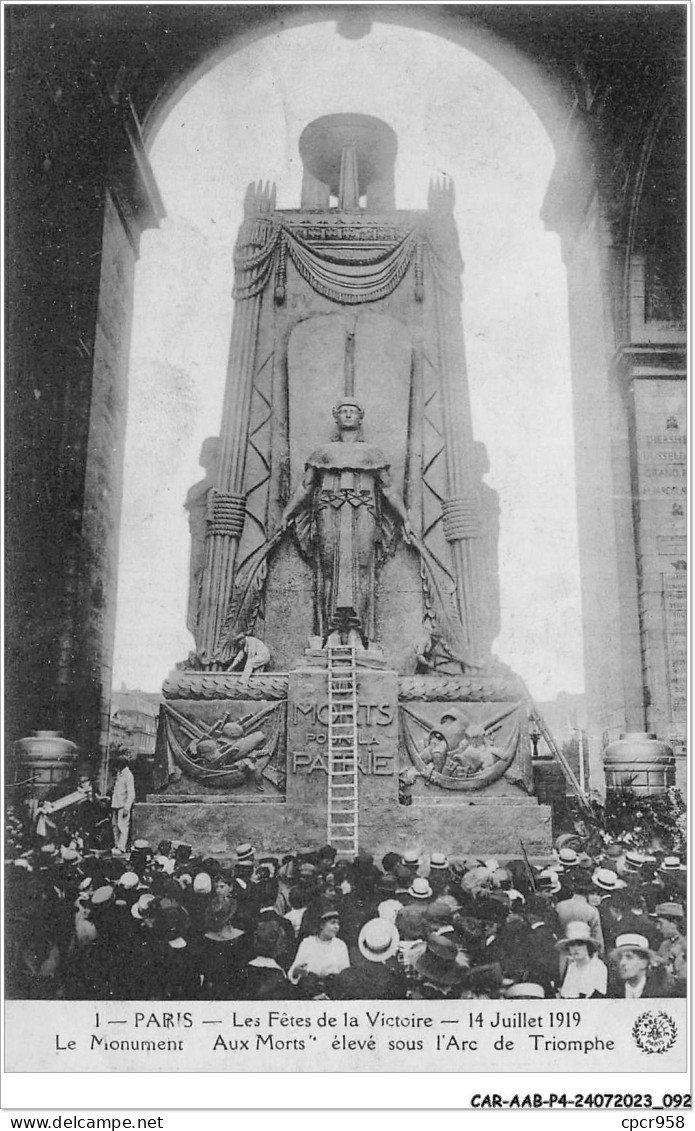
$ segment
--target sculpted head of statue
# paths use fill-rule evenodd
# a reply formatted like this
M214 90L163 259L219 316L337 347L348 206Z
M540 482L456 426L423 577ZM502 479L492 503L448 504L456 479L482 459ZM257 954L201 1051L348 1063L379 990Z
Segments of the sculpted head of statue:
M353 398L346 397L338 401L333 410L333 416L339 432L357 432L361 427L364 416L364 410L361 404Z

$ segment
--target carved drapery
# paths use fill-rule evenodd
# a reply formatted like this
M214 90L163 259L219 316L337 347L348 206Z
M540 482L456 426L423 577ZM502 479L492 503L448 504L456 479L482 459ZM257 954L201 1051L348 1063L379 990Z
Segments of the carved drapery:
M445 641L450 658L441 670L478 666L479 502L472 467L472 434L459 303L461 261L449 189L434 185L426 214L407 214L401 221L360 218L358 223L337 216L310 217L275 212L273 190L259 186L247 194L246 215L235 250L235 309L222 430L223 446L219 486L211 501L198 659L203 667L215 670L229 662L235 632L252 630L262 605L272 541L272 499L277 503L277 473L271 436L279 360L277 342L257 342L261 305L269 297L282 306L286 297L288 257L299 275L319 294L345 306L381 300L395 290L413 264L414 298L425 319L413 368L422 432L418 449L419 489L411 473L408 491L415 516L422 519L422 538L411 543L418 554L423 593L425 624ZM424 304L426 278L433 292ZM424 345L424 340L439 342L437 351Z
M280 303L284 301L286 286L286 261L288 254L297 271L317 293L342 304L355 304L379 300L391 293L401 282L416 252L418 241L418 228L412 228L403 234L401 229L383 229L391 235L371 247L364 239L365 229L340 228L327 230L332 237L328 247L324 238L312 239L311 234L317 235L325 229L305 229L276 220L265 227L263 245L252 243L238 249L235 255L235 277L234 296L237 301L252 298L264 291L275 271L275 298ZM344 239L344 247L335 238L335 232L347 232L352 236L359 230L362 239L358 241ZM417 285L422 288L421 276Z

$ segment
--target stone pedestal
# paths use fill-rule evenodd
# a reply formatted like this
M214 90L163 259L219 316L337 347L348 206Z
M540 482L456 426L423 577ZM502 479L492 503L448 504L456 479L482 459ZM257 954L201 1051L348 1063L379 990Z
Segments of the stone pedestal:
M249 688L242 688L238 676L184 673L166 682L167 702L180 714L208 727L228 711L235 718L260 711L285 696L286 730L278 746L276 785L267 781L264 794L257 794L249 782L233 790L204 785L184 775L134 809L134 835L156 841L164 838L186 840L197 851L231 859L236 843L249 840L259 850L281 854L309 845L319 848L327 838L328 680L326 667L315 663L284 673L252 677ZM394 671L357 665L357 726L359 749L359 845L378 858L390 849L415 848L425 856L437 849L458 857L479 854L520 855L522 843L531 856L544 856L551 850L551 809L525 793L512 769L480 791L451 791L417 780L410 806L399 803L399 771L408 764L400 708L405 703L433 727L452 705L449 695L477 697L478 702L456 701L473 721L488 719L510 707L511 684L489 680L469 687L462 681L426 679L400 680Z

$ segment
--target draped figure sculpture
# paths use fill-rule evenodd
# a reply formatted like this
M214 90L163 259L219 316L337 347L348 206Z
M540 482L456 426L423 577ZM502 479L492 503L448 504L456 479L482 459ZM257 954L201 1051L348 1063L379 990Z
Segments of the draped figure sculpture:
M390 480L388 459L380 449L362 439L361 429L364 413L362 406L353 398L342 398L333 410L337 431L336 438L314 450L306 462L304 478L282 515L282 528L286 530L292 521L301 551L314 566L315 586L315 632L322 640L367 647L375 638L375 572L395 545L399 525L409 537L410 523L403 499Z

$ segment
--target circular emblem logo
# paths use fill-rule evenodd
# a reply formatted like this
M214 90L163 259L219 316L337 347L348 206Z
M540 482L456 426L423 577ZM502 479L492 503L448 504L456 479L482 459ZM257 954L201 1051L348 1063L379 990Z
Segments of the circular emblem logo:
M676 1041L678 1034L677 1026L671 1016L662 1011L648 1011L641 1014L637 1019L632 1030L633 1037L640 1050L648 1054L661 1054L672 1048Z

